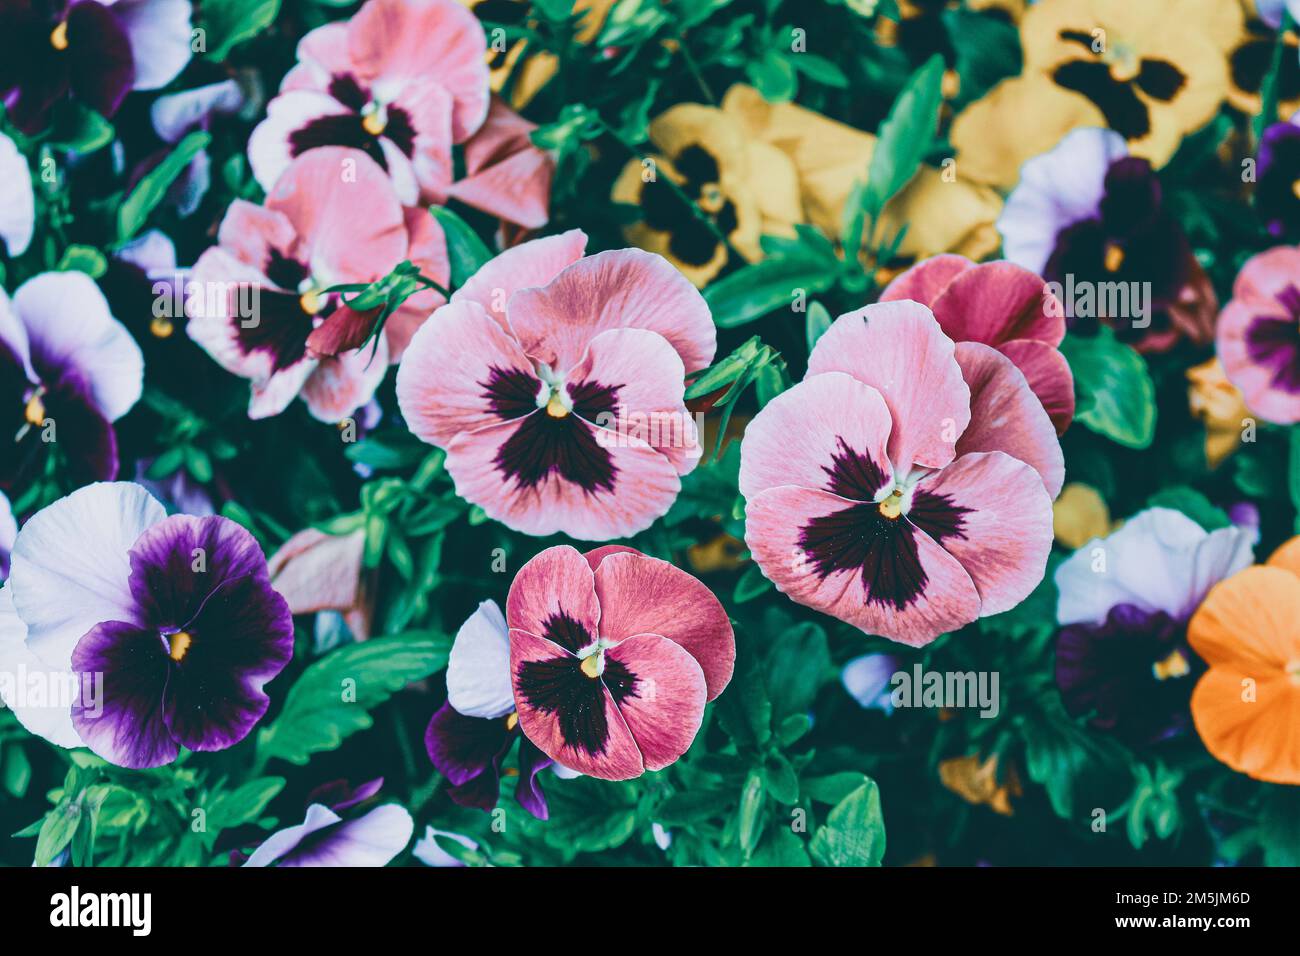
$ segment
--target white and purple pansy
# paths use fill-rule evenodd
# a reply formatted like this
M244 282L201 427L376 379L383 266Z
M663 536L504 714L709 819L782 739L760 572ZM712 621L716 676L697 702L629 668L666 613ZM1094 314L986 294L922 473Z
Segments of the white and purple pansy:
M510 647L507 623L497 603L488 599L460 627L452 647L447 668L448 701L433 715L425 735L426 750L435 768L449 780L448 796L458 805L489 810L497 805L503 763L517 737L520 741L515 799L532 815L545 821L550 812L537 774L554 762L520 733L510 676Z
M26 158L11 138L0 133L0 181L6 185L0 192L0 240L11 258L23 254L30 244L34 232L35 204L30 167Z
M1179 733L1191 725L1188 704L1193 685L1205 667L1186 642L1187 621L1213 585L1252 564L1255 528L1231 526L1208 531L1180 511L1156 506L1137 514L1106 539L1092 539L1057 568L1059 634L1056 647L1056 679L1067 709L1076 716L1090 715L1091 725L1137 744L1151 743Z
M90 277L80 272L46 272L33 277L19 287L11 300L0 291L0 450L0 489L12 492L42 473L52 446L61 451L69 479L77 484L117 477L119 461L113 423L133 407L143 391L143 355L127 329L113 317L105 297Z
M167 516L163 506L138 485L122 482L87 485L37 513L20 529L12 551L10 576L0 591L0 695L28 730L62 747L85 746L114 765L137 769L170 764L184 748L194 751L221 751L243 740L270 705L263 688L292 659L293 621L284 599L270 586L265 557L255 539L239 525L222 517Z
M309 805L303 823L276 831L245 859L238 853L232 853L231 862L248 867L382 867L392 861L409 843L414 831L414 821L406 809L395 803L378 805L364 814L343 816L345 812L374 797L382 786L382 777L353 788L341 781L318 788L308 797Z
M17 534L17 523L8 498L0 491L0 581L8 577L9 570L10 556Z
M191 0L0 0L0 19L5 28L0 34L0 92L10 121L25 134L39 133L48 123L54 106L68 96L108 118L113 116L130 90L158 90L174 79L191 59Z

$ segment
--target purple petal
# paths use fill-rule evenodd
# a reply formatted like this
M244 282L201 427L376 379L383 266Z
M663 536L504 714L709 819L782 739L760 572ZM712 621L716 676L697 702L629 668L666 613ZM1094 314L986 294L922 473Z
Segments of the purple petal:
M444 704L433 716L427 728L425 738L426 750L435 768L446 777L453 786L462 786L479 777L504 755L512 740L504 719L487 719L468 717L460 714L449 704ZM490 806L495 806L495 796Z
M117 0L112 8L128 39L135 70L132 88L139 90L154 90L167 86L182 70L191 59L191 0Z
M128 33L111 8L93 0L71 4L66 20L68 48L64 55L67 60L71 87L77 98L104 116L112 117L133 85L135 78L135 66Z
M274 865L285 867L333 866L338 867L383 867L406 847L413 833L414 823L408 811L396 804L385 804L356 819L344 821L334 812L319 804L312 804L303 824L278 831L259 847L243 865L254 867Z
M548 805L540 782L537 778L538 774L553 763L552 759L525 738L522 738L518 754L519 777L515 793L516 800L527 811L539 820L547 820L549 816Z

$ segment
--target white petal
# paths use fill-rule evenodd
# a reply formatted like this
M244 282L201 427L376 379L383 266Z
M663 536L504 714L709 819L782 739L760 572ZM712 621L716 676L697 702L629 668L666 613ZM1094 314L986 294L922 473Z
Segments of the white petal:
M7 584L0 588L0 698L28 731L61 747L70 748L84 746L73 727L70 715L76 681L72 672L46 667L26 645L27 630L14 607L11 588Z
M116 14L127 32L135 67L134 90L154 90L164 87L179 75L191 58L192 25L190 0L120 0L114 6Z
M10 137L0 134L0 183L5 184L0 191L0 239L4 242L10 257L16 257L26 251L32 238L34 226L34 197L29 164Z
M107 300L93 280L81 271L41 273L28 280L15 291L12 306L26 328L32 355L75 367L89 382L94 402L110 422L120 418L140 399L143 382L143 355L129 331L112 316Z
M87 485L36 513L19 531L13 552L10 580L15 606L28 630L27 645L42 661L53 667L70 670L71 654L80 638L95 625L109 620L134 621L134 602L129 589L129 549L145 530L165 517L164 507L139 486L125 481Z
M485 718L501 717L515 710L510 669L510 650L508 629L502 612L494 600L481 603L473 615L464 622L458 632L451 650L447 670L448 701L456 711L466 716Z
M234 113L244 105L244 95L237 81L231 78L223 81L159 97L151 106L150 115L155 130L163 140L173 143L179 141L188 130L199 124L211 113Z
M1128 603L1147 611L1163 611L1178 620L1186 620L1213 584L1254 562L1250 532L1233 526L1208 532L1182 512L1166 508L1151 508L1136 515L1106 539L1093 539L1063 562L1054 576L1059 592L1057 614L1059 624L1100 623L1115 605Z
M416 844L412 852L416 859L428 866L435 867L460 867L465 865L441 847L437 842L436 837L442 837L456 842L470 850L478 850L478 843L464 835L436 829L428 825L425 834Z

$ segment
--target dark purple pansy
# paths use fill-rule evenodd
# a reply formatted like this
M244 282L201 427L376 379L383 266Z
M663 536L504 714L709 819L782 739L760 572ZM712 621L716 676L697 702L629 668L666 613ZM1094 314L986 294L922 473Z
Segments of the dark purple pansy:
M1135 744L1151 744L1185 731L1190 725L1189 701L1192 689L1206 666L1185 642L1186 625L1162 611L1148 611L1127 603L1113 607L1101 624L1075 624L1062 628L1057 639L1056 678L1068 711L1075 716L1090 715L1090 724Z
M448 796L458 805L486 810L496 808L500 792L501 776L518 776L515 796L520 805L536 818L546 820L549 814L547 802L537 775L542 770L552 765L552 761L519 732L516 713L491 719L465 716L458 712L447 702L434 715L426 731L425 742L427 752L436 769L449 780ZM520 741L517 768L503 768L503 763L516 739Z
M1255 207L1273 238L1295 237L1300 231L1300 127L1290 122L1281 122L1268 127L1261 138L1258 157Z
M71 482L78 484L115 477L119 466L113 422L131 408L141 395L144 358L129 333L111 314L106 300L91 278L80 272L54 272L37 275L20 286L11 301L0 295L0 491L22 487L44 472L49 454L57 452Z
M179 515L165 518L141 534L129 551L131 605L119 619L103 621L88 631L77 644L71 658L72 670L84 678L102 674L102 693L73 704L72 724L90 749L119 766L137 768L159 766L173 761L182 747L197 751L223 750L242 740L270 706L262 687L292 659L293 621L285 601L270 585L265 558L253 537L238 524L220 517L195 518Z
M190 59L190 3L186 0L118 0L114 3L85 0L0 0L0 90L10 121L25 133L36 134L47 126L54 106L69 96L105 117L112 117L130 89L158 89L172 80Z

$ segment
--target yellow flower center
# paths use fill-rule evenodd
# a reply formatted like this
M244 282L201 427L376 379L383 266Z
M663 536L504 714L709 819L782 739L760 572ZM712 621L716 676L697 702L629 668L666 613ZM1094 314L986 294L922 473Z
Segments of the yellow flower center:
M583 674L592 679L599 677L601 672L601 667L600 654L596 653L590 655L582 660L580 667Z
M179 631L169 637L169 657L173 660L178 662L182 660L185 656L193 642L191 635L184 631Z
M325 305L325 299L319 292L313 289L309 289L300 295L300 307L308 314L314 315L321 311Z
M1162 681L1187 676L1191 670L1189 661L1181 649L1175 649L1168 656L1152 665L1152 670L1156 679Z
M896 488L891 492L890 496L880 502L878 506L879 513L884 517L891 520L897 519L902 513L902 498L903 492Z
M171 336L174 331L174 325L171 320L165 317L156 317L151 320L150 327L151 334L156 337L161 339L165 339Z
M1300 198L1300 179L1298 179L1293 182L1292 187L1292 193L1298 198Z
M53 30L50 35L50 42L52 47L58 51L63 51L67 49L69 45L68 36L68 27L66 21L61 21Z
M1133 80L1139 74L1141 67L1141 62L1136 50L1127 44L1117 43L1111 46L1102 56L1103 61L1108 65L1111 77L1116 81L1123 83Z
M518 724L519 720L517 712L511 712L506 718L506 728L508 732L513 731Z
M27 401L24 408L24 418L27 423L34 426L42 426L46 416L46 410L42 400L42 391L38 390Z
M386 119L378 110L364 115L362 122L363 129L369 134L373 136L378 136L382 134L386 127Z
M1113 273L1118 271L1122 267L1125 260L1125 254L1123 249L1118 243L1112 242L1107 244L1104 254L1104 266L1107 271Z
M563 400L558 391L553 391L545 406L547 414L551 417L558 419L566 417L569 413L569 409L565 407Z

